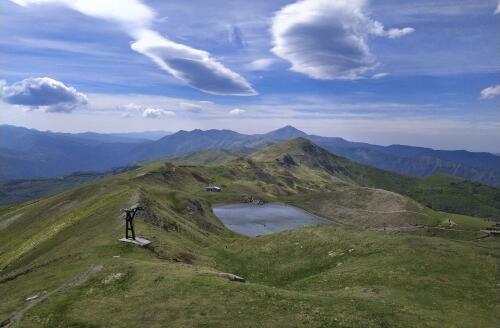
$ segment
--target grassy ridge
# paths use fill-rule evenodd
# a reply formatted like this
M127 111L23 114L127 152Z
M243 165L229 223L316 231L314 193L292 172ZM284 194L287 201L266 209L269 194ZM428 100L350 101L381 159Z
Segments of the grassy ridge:
M284 157L288 155L300 162L313 167L319 167L334 174L347 177L359 185L392 191L409 197L420 203L435 210L465 215L482 217L500 221L500 189L495 188L445 175L438 175L425 178L417 178L405 176L352 162L344 158L333 155L304 139L296 139L289 142L272 146L254 155L254 159L264 161L283 161Z
M498 280L500 244L498 239L484 238L480 231L487 223L481 219L436 212L398 194L359 186L352 174L342 163L300 157L301 150L292 147L277 158L241 158L219 165L199 167L158 164L105 179L76 190L65 192L40 201L0 208L0 295L0 323L29 303L26 298L55 290L92 266L103 265L104 269L80 284L52 295L28 311L19 322L18 327L127 327L131 326L174 327L497 327L499 322ZM257 238L246 238L226 230L212 213L211 206L218 203L238 202L247 194L273 202L285 202L317 213L339 224L294 230ZM148 249L116 241L123 235L124 225L118 210L138 201L147 208L136 221L137 234L154 241ZM247 278L246 284L230 282L220 272L231 272ZM225 186L223 193L207 193L202 189L209 182ZM400 229L390 233L376 232L384 227L397 229L427 225L407 233ZM457 223L456 230L441 229L449 219ZM283 156L295 152L291 160Z

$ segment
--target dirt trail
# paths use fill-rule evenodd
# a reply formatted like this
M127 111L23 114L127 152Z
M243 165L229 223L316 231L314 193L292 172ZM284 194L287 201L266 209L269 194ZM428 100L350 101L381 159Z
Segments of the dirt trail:
M22 212L8 218L1 221L0 222L0 230L2 230L6 228L13 223L24 214Z
M404 213L411 213L420 215L428 217L430 217L428 214L421 212L409 210L397 210L381 211L369 210L365 209L353 208L337 204L334 206L336 206L343 209L354 211L364 212L378 214L385 214Z
M135 192L134 193L129 200L129 206L132 206L138 204L140 200L140 196L138 192L137 191Z
M75 287L81 285L94 275L100 271L105 267L100 264L96 265L92 265L88 270L84 271L77 276L63 284L54 290L49 292L44 292L36 298L26 303L16 311L13 314L6 322L0 323L0 328L7 328L14 327L16 323L20 321L25 314L32 308L38 304L42 302L54 294L59 292L63 292Z

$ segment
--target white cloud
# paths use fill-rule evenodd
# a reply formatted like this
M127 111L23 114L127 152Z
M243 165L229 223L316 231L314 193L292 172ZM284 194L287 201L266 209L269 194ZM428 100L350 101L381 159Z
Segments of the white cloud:
M136 104L137 103L129 103L125 105L120 105L117 107L119 111L120 110L128 112L142 112L145 108L144 106Z
M389 29L385 34L386 36L392 39L394 38L398 38L412 33L415 32L415 29L411 27L404 27L406 28L398 29L397 28Z
M180 107L189 112L194 113L198 113L202 111L203 107L202 105L198 104L191 103L187 102L181 102L179 105Z
M386 73L382 72L383 73L378 73L373 75L372 78L373 79L380 79L385 77L389 75L390 74Z
M253 61L244 66L246 67L246 68L253 71L261 71L269 69L269 68L277 62L274 58L262 58Z
M157 108L146 108L143 112L143 117L148 118L159 118L167 116L174 116L176 115L175 112Z
M190 47L186 45L174 42L151 29L152 24L155 18L155 12L138 0L102 0L98 1L78 0L10 0L22 6L50 3L64 5L83 14L93 17L110 21L119 25L134 38L135 42L131 45L132 49L150 58L162 69L192 87L211 94L222 95L237 95L242 96L255 95L256 91L252 87L242 76L232 71L210 56L208 52Z
M480 94L480 99L491 99L500 96L500 85L497 85L493 86L483 89Z
M376 36L385 37L392 39L398 38L415 32L415 29L411 27L406 27L401 29L397 28L393 28L388 30L383 26L383 24L377 21L369 20L369 18L365 17L367 20L368 33Z
M67 86L61 82L47 77L39 77L37 78L31 77L7 86L4 80L0 85L2 100L7 103L15 105L27 106L31 109L42 109L49 112L70 112L79 106L87 105L88 100L86 95L77 91L75 88Z
M84 0L10 0L22 6L49 4L55 4L64 5L85 15L114 22L123 26L129 30L133 30L148 27L156 15L149 7L137 0L119 0L121 1L109 0L92 1Z
M272 52L291 63L291 70L308 76L315 79L322 79L326 80L341 79L353 80L363 78L377 66L377 61L370 51L367 40L370 35L392 38L397 38L414 32L414 28L408 27L401 29L394 28L386 30L382 24L372 19L365 14L366 0L301 0L281 8L273 19L272 30L274 45Z
M246 112L245 110L238 108L236 108L229 111L230 116L231 115L240 115Z
M185 45L179 44L165 38L156 32L151 30L140 30L135 34L137 41L132 44L132 49L149 57L161 68L180 80L195 88L210 94L221 95L225 95L248 96L257 94L248 82L240 75L228 69L210 56L208 52L192 48Z
M500 14L500 0L494 13L495 14Z

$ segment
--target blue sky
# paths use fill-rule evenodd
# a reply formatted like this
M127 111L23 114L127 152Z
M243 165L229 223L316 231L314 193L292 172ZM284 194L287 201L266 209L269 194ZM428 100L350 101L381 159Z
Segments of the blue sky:
M0 123L20 125L44 130L118 132L126 131L225 128L248 133L259 133L290 124L306 132L380 144L407 144L439 148L500 152L500 86L500 52L500 14L494 14L499 4L497 0L373 1L349 0L264 1L212 0L170 1L2 0L0 7L1 91Z

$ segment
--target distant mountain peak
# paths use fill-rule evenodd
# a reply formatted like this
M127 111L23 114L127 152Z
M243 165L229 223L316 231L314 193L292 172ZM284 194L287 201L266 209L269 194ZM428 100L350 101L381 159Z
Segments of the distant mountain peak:
M301 137L306 137L307 135L306 133L290 125L286 126L270 132L266 134L268 136L279 139L289 139Z

